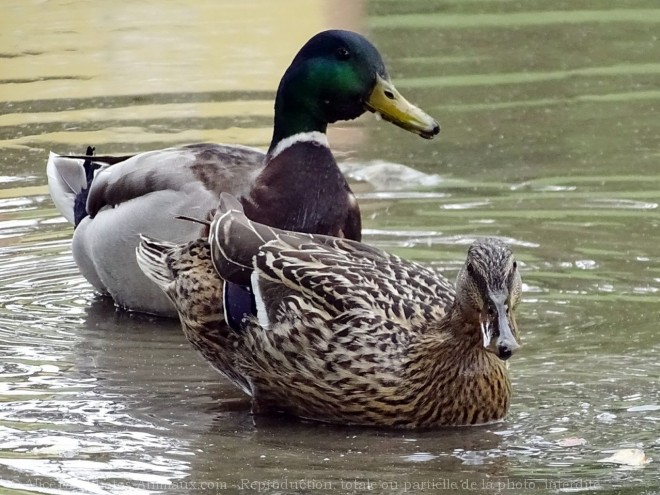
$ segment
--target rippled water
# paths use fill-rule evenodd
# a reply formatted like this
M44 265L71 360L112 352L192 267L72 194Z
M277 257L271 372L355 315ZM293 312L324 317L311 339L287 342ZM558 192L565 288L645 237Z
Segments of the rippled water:
M158 493L169 491L208 493L395 493L440 491L444 493L657 493L660 489L660 370L658 332L660 265L658 255L660 131L660 10L656 1L377 1L189 2L163 1L110 2L6 0L0 24L0 493ZM444 128L438 140L426 142L367 117L332 129L331 144L356 180L365 219L366 241L434 265L453 278L475 236L498 235L510 241L522 266L526 295L518 319L524 334L524 350L511 361L516 394L507 421L490 426L419 432L394 432L252 419L248 402L195 355L175 323L115 311L110 302L97 298L76 269L70 254L71 227L58 215L46 193L45 164L48 150L81 152L90 143L103 153L135 151L205 140L267 146L274 89L291 56L312 33L330 26L366 31L384 55L398 88L440 120ZM641 448L652 461L636 468L597 462L624 448ZM426 174L404 176L386 163L406 164Z

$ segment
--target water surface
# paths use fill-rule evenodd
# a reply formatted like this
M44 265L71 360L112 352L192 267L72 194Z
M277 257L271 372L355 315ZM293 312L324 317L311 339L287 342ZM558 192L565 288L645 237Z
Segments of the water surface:
M656 1L394 1L112 2L7 0L0 21L0 392L0 490L4 493L285 493L559 493L657 493L660 488L660 345L658 341L660 134L660 9ZM493 234L509 241L521 264L526 294L518 316L525 348L510 363L516 394L507 421L490 426L419 432L382 431L294 422L252 420L247 400L207 366L184 339L177 323L119 312L97 296L78 273L70 253L71 229L47 196L45 166L48 150L79 153L92 143L100 153L123 153L205 140L267 147L276 83L298 47L317 30L344 26L367 33L384 55L399 89L439 119L444 128L438 140L426 142L367 116L331 129L331 145L355 179L368 178L372 183L355 183L365 216L366 241L432 265L453 279L473 238ZM622 448L641 448L653 462L634 467L597 462ZM405 164L427 174L420 181L386 174L376 160Z

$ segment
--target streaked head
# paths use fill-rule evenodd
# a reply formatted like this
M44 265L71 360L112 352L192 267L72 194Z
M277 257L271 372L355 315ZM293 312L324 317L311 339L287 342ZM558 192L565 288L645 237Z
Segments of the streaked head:
M468 250L467 261L459 273L456 284L456 300L462 312L471 320L478 321L485 348L505 361L520 347L518 339L518 332L514 316L514 311L521 297L522 283L516 262L510 249L502 242L496 239L485 239L472 244Z

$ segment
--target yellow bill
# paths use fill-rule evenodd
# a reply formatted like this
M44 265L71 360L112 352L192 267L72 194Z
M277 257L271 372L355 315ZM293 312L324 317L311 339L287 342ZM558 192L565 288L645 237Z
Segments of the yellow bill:
M365 105L367 109L380 115L383 119L411 132L415 133L426 139L431 139L440 132L440 127L437 121L423 111L418 107L408 102L398 91L391 82L377 75L377 82Z

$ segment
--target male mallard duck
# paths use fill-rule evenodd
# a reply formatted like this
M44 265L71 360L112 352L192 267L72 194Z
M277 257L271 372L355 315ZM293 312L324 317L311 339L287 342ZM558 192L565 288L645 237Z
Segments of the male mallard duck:
M267 154L248 147L201 144L166 149L119 157L64 157L51 153L47 166L50 194L57 208L75 227L72 245L74 259L84 277L100 292L111 295L119 306L159 315L176 316L176 311L162 292L145 277L136 265L134 253L140 233L178 243L199 237L199 226L173 218L177 215L203 218L218 204L220 192L227 191L240 198L248 216L256 221L290 230L360 238L361 226L358 206L329 149L325 134L328 123L356 118L368 110L381 114L383 118L428 139L439 132L439 125L421 110L407 102L390 82L378 50L360 34L337 30L323 32L310 39L301 49L282 78L276 97L273 137Z
M138 263L145 272L171 298L179 313L185 335L212 365L252 397L256 412L279 411L310 419L347 424L417 428L485 423L502 419L508 408L512 390L505 361L518 349L518 332L513 312L521 297L521 280L512 253L506 245L495 239L476 242L469 248L466 262L458 276L455 291L446 279L425 267L352 240L287 232L249 221L236 200L223 194L220 207L212 223L209 241L201 239L180 246L144 238L137 250ZM247 288L254 296L254 305L235 304L225 291L223 304L223 279ZM224 312L239 311L239 315L222 316ZM231 329L224 321L237 322Z

